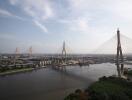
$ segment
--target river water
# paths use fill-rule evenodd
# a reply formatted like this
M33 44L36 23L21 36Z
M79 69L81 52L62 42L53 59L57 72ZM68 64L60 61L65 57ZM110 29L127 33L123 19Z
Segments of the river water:
M80 66L68 66L66 67L66 71L58 71L50 68L46 68L40 69L34 71L16 74L3 77L0 77L0 100L63 100L64 97L70 93L75 91L75 89L79 88L84 89L88 87L91 83L96 81L100 77L105 75L106 76L115 75L117 74L116 67L114 64L108 63L104 63L102 64L95 64L88 66L78 67Z

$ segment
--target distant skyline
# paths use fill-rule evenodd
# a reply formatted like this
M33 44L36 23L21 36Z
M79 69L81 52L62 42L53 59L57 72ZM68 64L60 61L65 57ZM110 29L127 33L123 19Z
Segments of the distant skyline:
M89 53L93 52L97 48L106 41L113 37L116 33L117 28L119 28L122 34L132 39L132 12L131 14L132 8L132 0L0 0L0 53L14 53L16 48L19 48L21 53L26 53L31 46L33 49L33 53L61 53L62 46L64 41L66 42L66 46L68 46L70 53Z

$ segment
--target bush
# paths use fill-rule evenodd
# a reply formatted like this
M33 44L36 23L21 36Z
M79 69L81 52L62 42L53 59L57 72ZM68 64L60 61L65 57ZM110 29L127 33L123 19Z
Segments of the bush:
M106 77L102 77L98 82L96 82L89 87L91 99L89 100L131 100L132 98L132 83L127 81L127 80L120 78L112 77L108 77L106 80Z
M103 76L105 77L100 78L99 81L98 81L94 83L90 86L83 92L82 90L78 89L74 92L76 93L73 93L66 97L64 100L128 100L132 100L132 82L130 82L124 79L115 77L107 77ZM84 98L82 99L82 97L86 97Z
M127 72L128 75L132 75L132 70L131 70Z

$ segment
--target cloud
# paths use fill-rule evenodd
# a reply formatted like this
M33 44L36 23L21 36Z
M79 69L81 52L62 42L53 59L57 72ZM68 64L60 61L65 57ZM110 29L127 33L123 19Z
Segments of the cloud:
M15 5L18 1L19 0L9 0L12 5Z
M108 13L111 17L112 15L114 20L114 17L119 17L117 18L122 19L123 17L123 19L128 21L132 21L132 14L130 13L132 10L132 5L131 7L132 1L130 0L108 0L110 1L106 0L99 0L101 1L97 0L77 0L79 1L73 0L69 0L69 3L71 8L74 14L76 11L79 15L81 12L81 15L84 11L85 15L87 12L87 14L89 13L91 15L96 15L101 13L105 13L107 15ZM101 16L103 18L106 16L99 15L97 16Z
M40 27L43 31L44 32L46 32L47 34L48 31L46 27L36 20L32 21L34 22L36 26Z
M9 0L10 2L10 4L15 5L19 5L21 8L23 10L30 16L34 19L35 19L39 20L44 21L54 16L53 10L51 6L51 2L50 4L49 0L36 0L38 1L34 0Z
M39 22L43 22L43 23L49 19L54 17L53 8L52 10L51 3L50 4L49 0L36 0L38 1L34 0L9 0L11 5L21 6L19 7L24 11L26 11L24 12L33 18L31 19L35 21L33 21L36 25L36 26L40 27L43 31L47 33L48 31L48 29L42 24Z
M45 33L51 31L56 33L58 33L53 35L53 40L57 37L61 36L62 33L63 35L62 39L63 38L69 40L72 38L71 41L75 44L78 42L80 42L79 46L77 43L77 45L78 49L80 49L78 46L85 47L83 48L87 47L83 44L87 43L88 44L87 48L94 48L99 44L103 43L104 41L108 39L115 34L116 34L116 29L118 26L121 30L121 32L129 33L131 33L127 36L132 36L131 34L132 32L131 28L132 24L132 15L131 13L132 9L132 5L131 7L132 1L130 0L9 0L11 5L15 6L23 10L27 15L31 17L31 21ZM81 33L87 33L82 35ZM10 14L5 13L8 15ZM50 30L48 29L53 28ZM71 46L75 47L74 45ZM93 47L90 46L93 45Z
M89 21L92 19L89 19L83 16L84 17L80 17L73 19L69 20L71 19L62 19L58 20L58 22L63 24L67 24L68 27L70 31L73 31L82 33L86 33L90 31L91 29L90 30L91 27L89 25Z
M114 8L111 8L111 10L113 13L114 14L119 16L124 19L131 21L132 21L132 15L131 10L132 12L132 5L131 7L132 1L130 0L122 0L122 2L121 2L118 0L113 4Z
M26 20L22 18L13 14L6 10L2 9L0 9L0 15L7 16L19 19L20 20ZM36 26L43 30L43 32L47 32L46 33L48 32L47 28L38 21L36 20L34 20L33 23L35 23Z
M87 33L88 32L90 27L89 27L88 23L89 24L87 20L84 18L78 18L78 19L71 21L71 23L69 25L70 30L83 33Z
M26 20L22 18L21 17L17 16L6 10L0 8L0 15L11 17L16 18L20 20Z
M132 1L130 0L68 0L69 6L70 11L69 11L72 18L72 19L76 20L75 19L79 22L69 25L69 28L73 28L71 26L75 27L73 29L79 30L83 30L87 29L87 30L86 31L93 28L97 30L95 31L98 32L100 30L104 30L103 26L104 27L109 29L118 28L116 27L126 28L126 32L128 28L126 27L130 27L132 24L131 25L132 19L132 13L130 13L132 10L132 5L131 7ZM85 18L79 20L77 19L80 17ZM93 32L96 34L98 33ZM131 31L130 28L129 31ZM86 28L90 28L88 29ZM84 20L85 19L85 22ZM76 29L77 28L79 29Z
M2 15L9 16L13 16L11 13L3 9L0 9L0 14Z
M68 0L70 5L71 8L72 6L72 9L78 9L76 10L81 9L88 8L87 4L88 6L90 2L90 0L77 0L79 1L75 0Z

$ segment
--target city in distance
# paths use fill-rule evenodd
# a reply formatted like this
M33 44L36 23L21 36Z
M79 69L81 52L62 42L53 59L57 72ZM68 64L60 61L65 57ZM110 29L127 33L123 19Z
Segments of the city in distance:
M33 0L1 0L0 5L0 100L70 100L132 100L132 45L131 47L132 40L132 28L131 30L132 22L132 14L130 13L132 9L131 5L132 1L130 0L121 1L117 0L108 0L110 1L102 0L101 1L95 0Z

